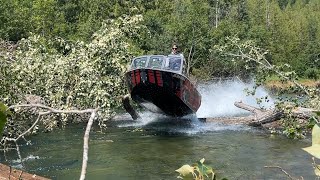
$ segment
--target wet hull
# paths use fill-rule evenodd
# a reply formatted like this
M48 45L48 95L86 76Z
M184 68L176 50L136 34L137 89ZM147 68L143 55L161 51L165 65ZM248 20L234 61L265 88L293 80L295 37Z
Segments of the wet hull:
M201 102L201 96L193 84L189 80L189 79L182 75L167 71L158 70L150 69L136 69L126 73L126 79L132 99L138 103L153 111L164 113L164 114L177 117L183 116L194 113L199 109Z

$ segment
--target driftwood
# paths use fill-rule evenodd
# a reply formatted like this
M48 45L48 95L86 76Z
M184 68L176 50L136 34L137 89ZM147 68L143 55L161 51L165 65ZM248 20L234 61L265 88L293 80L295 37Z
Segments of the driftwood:
M283 113L274 109L269 110L265 110L261 109L248 105L241 102L235 102L235 106L240 108L244 109L253 113L253 119L251 119L251 123L249 120L247 123L248 125L253 126L260 126L263 124L270 123L277 120L281 117L282 114Z
M279 119L281 118L282 112L274 110L275 109L270 110L266 110L254 107L246 104L242 102L235 102L235 106L248 111L252 113L251 115L243 117L232 117L208 118L207 117L206 122L216 122L224 124L239 124L253 126L255 127L260 126L267 123L270 123Z
M284 113L280 111L275 109L266 110L254 107L246 104L240 101L241 102L235 102L234 105L239 108L246 110L253 113L249 115L244 117L226 117L212 118L208 118L207 117L206 122L215 122L225 124L247 125L256 127L271 123L280 120L280 119L283 114ZM293 116L302 119L307 119L311 117L314 112L316 112L315 110L307 108L297 107L299 108L293 108L292 112Z

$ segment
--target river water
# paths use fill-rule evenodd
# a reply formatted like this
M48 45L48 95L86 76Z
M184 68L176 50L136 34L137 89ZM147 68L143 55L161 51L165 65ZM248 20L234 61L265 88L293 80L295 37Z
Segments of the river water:
M287 176L278 169L267 168L263 166L280 166L292 176L297 177L302 176L306 179L315 179L311 156L300 149L311 145L311 139L297 140L292 140L284 137L267 134L263 130L251 128L244 126L228 126L219 124L199 122L195 117L189 117L182 119L173 119L142 111L142 120L134 122L123 119L116 121L109 122L107 130L100 132L98 127L93 128L90 135L88 168L86 179L134 180L139 179L177 179L178 173L174 171L185 164L192 164L205 157L205 164L214 168L219 180L222 176L231 179L287 179ZM32 145L22 146L23 168L28 172L54 179L79 179L82 161L83 134L85 129L85 124L77 124L62 130L56 130L52 133L43 134L31 138ZM247 103L252 101L241 95L237 95L234 99L223 93L229 92L226 84L223 92L213 98L211 103L208 95L218 92L209 92L207 88L202 88L202 93L208 97L203 104L207 107L201 107L198 116L232 116L245 113L233 108L232 105L235 100L244 99ZM15 153L8 154L11 164L17 167L22 167L15 159L17 159ZM232 92L234 83L229 87L232 95L238 92ZM209 112L208 108L215 109ZM222 108L217 103L223 104Z

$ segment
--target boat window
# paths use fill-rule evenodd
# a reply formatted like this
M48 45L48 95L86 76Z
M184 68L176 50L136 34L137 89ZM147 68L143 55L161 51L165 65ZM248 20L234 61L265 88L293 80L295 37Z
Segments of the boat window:
M181 67L181 58L179 57L169 57L169 69L176 71L179 71Z
M132 66L133 68L137 68L144 67L146 66L147 58L148 57L140 57L135 59L134 60Z
M159 56L152 56L154 57L150 57L148 64L148 67L151 68L161 68L162 66L163 61L163 57Z

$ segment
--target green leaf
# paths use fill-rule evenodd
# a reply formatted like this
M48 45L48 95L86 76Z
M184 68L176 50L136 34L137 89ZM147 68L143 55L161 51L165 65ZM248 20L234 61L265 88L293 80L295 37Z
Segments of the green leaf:
M200 175L210 177L207 175L212 174L212 177L214 177L213 169L212 168L207 166L203 164L205 160L204 158L202 159L201 160L197 162L198 170L200 174Z
M315 124L312 130L312 146L305 148L302 149L306 151L308 152L308 153L317 158L320 159L320 127L316 124Z
M7 115L6 110L7 112L7 107L2 103L0 101L0 137L2 137L3 130L5 125L7 121Z
M0 112L6 113L4 114L7 115L12 115L12 114L9 110L8 112L8 107L4 104L1 102L0 103Z
M0 112L1 112L5 113L7 110L8 109L6 105L0 102Z

